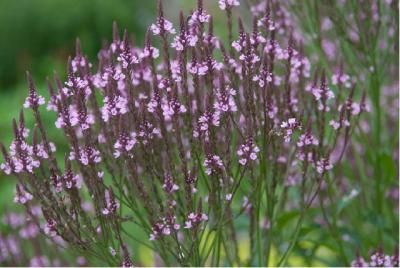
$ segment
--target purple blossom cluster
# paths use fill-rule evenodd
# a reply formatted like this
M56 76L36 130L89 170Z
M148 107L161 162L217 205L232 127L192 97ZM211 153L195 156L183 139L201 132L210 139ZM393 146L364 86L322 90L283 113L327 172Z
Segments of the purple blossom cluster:
M370 258L368 262L362 257L358 254L357 258L351 262L351 266L354 267L399 267L399 255L398 248L396 248L393 255L387 255L383 253L381 249L376 251L371 254L369 258Z
M52 233L51 224L49 221L42 225L43 215L40 207L36 205L27 206L27 213L13 212L8 212L4 213L0 225L3 229L5 228L10 230L9 234L3 231L0 235L0 263L5 266L19 266L42 267L52 266L54 267L72 265L82 266L87 265L86 259L81 256L76 256L76 259L70 258L67 263L66 258L67 243L55 233ZM47 232L50 238L46 237Z
M352 127L362 112L366 111L365 96L356 103L354 91L361 91L344 73L334 74L331 85L345 97L337 102L324 70L314 69L314 77L310 78L310 61L303 53L302 44L296 42L289 27L274 15L269 4L257 9L251 31L247 33L240 18L236 41L233 33L232 10L240 5L238 0L220 0L219 7L227 14L229 38L228 42L214 35L212 18L199 0L197 8L187 15L180 14L179 31L164 15L160 0L158 17L148 30L143 48L133 45L126 30L122 38L115 24L113 41L99 52L99 64L91 64L82 52L78 40L75 58L68 61L68 75L65 84L55 75L56 91L50 81L47 110L57 114L55 125L63 133L70 150L65 152L64 171L54 153L56 147L49 139L41 117L44 98L38 95L34 83L28 73L29 95L23 106L32 110L36 122L31 145L22 111L18 122L13 120L14 138L8 151L2 145L3 161L1 168L5 173L15 175L18 181L15 201L27 207L34 202L39 203L46 223L39 228L50 238L59 237L73 248L97 256L110 265L134 266L127 242L131 237L126 226L127 222L135 224L148 236L153 248L166 263L171 262L182 265L200 265L198 258L192 257L201 252L197 245L208 228L209 232L220 228L220 239L233 235L235 214L246 213L251 221L250 232L253 236L256 223L264 210L264 204L248 197L258 195L267 199L268 206L276 199L269 194L279 187L301 187L302 209L306 210L313 202L323 184L331 180L331 173L339 161L333 162L331 156L334 150L344 151L347 144L337 143L339 139L350 139ZM239 213L232 204L239 196L246 201ZM288 175L300 178L291 185L285 183ZM160 45L159 49L153 46L155 39ZM87 200L91 205L90 210L85 206ZM47 263L39 258L36 263Z

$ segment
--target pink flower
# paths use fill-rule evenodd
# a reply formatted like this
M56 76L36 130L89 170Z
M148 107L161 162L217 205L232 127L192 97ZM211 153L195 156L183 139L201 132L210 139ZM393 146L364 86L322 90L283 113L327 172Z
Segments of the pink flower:
M208 220L208 216L206 214L202 213L195 213L191 212L187 217L187 221L185 221L185 225L184 227L185 229L189 229L196 228L202 221L206 221Z
M217 155L208 155L204 162L204 166L206 169L206 173L207 175L211 175L222 170L223 168L223 164L221 158Z
M234 97L236 95L236 91L228 86L226 86L226 88L222 90L218 89L216 91L216 101L214 104L214 108L218 111L222 113L227 112L235 112L237 111L237 107L233 95Z
M120 153L128 153L132 150L134 146L137 142L136 136L137 136L135 132L132 132L129 136L125 134L124 133L120 134L118 140L115 142L114 147L115 151L114 152L114 157L117 158L122 154Z
M56 230L57 223L52 219L47 219L46 222L44 229L45 234L49 235L51 237L55 237L57 234L57 228Z
M176 191L179 190L179 186L173 182L172 177L168 174L165 176L164 183L162 186L162 187L167 194L171 194Z
M33 196L24 189L24 187L19 184L17 184L16 189L16 193L14 198L14 202L17 203L24 204L29 201L33 199Z
M139 54L139 58L142 59L150 57L150 58L157 59L159 56L159 50L157 48L153 47L145 47L141 53Z
M257 160L257 153L260 151L258 147L253 143L253 139L252 138L248 138L244 144L240 145L239 149L237 150L237 154L239 157L239 164L242 165L246 165L250 160L253 161Z
M128 110L127 104L127 100L124 97L120 96L109 96L111 97L106 96L104 99L104 105L101 111L102 111L102 117L105 122L109 121L110 116L113 116L125 114Z
M109 248L110 253L112 256L116 256L116 250L114 248L110 247Z
M297 146L300 147L312 145L316 145L315 146L319 144L318 140L310 133L305 133L307 134L302 134L299 139L297 143Z
M174 41L171 43L171 47L177 49L175 50L180 51L184 50L184 48L188 46L193 47L195 46L198 40L198 37L195 35L191 35L184 32L184 33L174 37Z
M110 189L105 191L105 197L106 205L102 212L103 214L104 215L115 214L117 210L120 206L119 202L115 200L115 197L111 189L110 187Z
M214 112L209 111L205 111L203 115L201 116L200 117L198 121L198 130L206 135L206 137L207 139L209 135L209 131L211 127L212 126L218 126L220 125L220 121L221 115L218 111ZM199 136L197 132L195 136Z
M185 106L179 103L177 99L175 97L168 102L164 102L162 105L163 114L166 121L170 121L173 116L178 114L182 114L186 112L187 110Z
M221 10L223 10L231 8L234 6L239 6L240 4L238 0L219 0L219 6Z
M343 85L347 88L349 88L351 87L351 83L350 76L346 74L339 72L340 73L333 74L332 77L332 84L335 85Z
M30 108L41 105L45 104L45 100L43 96L37 95L36 93L27 97L23 105L25 109L26 108Z
M210 15L205 12L205 11L201 9L202 10L196 10L190 17L188 22L189 26L192 26L198 23L202 24L203 23L209 22L210 16Z
M268 72L263 70L264 71L261 71L260 75L255 75L252 80L255 82L258 82L259 86L263 88L266 84L272 82L272 73Z
M330 120L329 125L335 130L337 130L343 126L347 127L350 126L350 122L346 119L342 119L341 121Z
M161 31L163 30L168 33L173 34L175 34L175 30L172 23L164 18L158 18L156 24L152 24L150 28L154 35L160 35Z
M333 167L334 166L330 163L329 159L321 158L321 159L317 161L316 165L317 171L319 174L323 174L327 171L332 169Z
M159 236L164 235L162 236L167 236L171 234L171 231L176 231L180 229L180 224L176 224L176 217L174 216L168 216L162 218L153 225L149 240L152 241L156 240Z
M280 126L284 131L285 132L284 137L285 142L290 142L293 131L297 129L301 129L301 128L300 124L296 121L296 118L289 118L288 121L283 121Z
M92 147L86 146L87 147L79 148L79 153L78 160L84 165L94 164L102 162L101 161L101 159L100 152L96 149ZM75 152L71 151L69 157L70 160L72 160L76 159Z

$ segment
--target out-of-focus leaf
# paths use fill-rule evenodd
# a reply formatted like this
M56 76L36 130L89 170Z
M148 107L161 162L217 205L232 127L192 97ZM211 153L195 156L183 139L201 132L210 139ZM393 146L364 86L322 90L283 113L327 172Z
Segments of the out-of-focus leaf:
M276 225L278 229L281 229L292 220L300 215L299 211L289 211L291 212L287 212L280 215L277 220L277 225Z
M379 155L379 163L382 169L383 173L383 178L385 182L385 184L388 184L396 179L396 169L395 162L390 155L386 153L383 153Z
M353 201L355 200L355 199L358 195L360 191L359 189L353 189L349 194L345 196L340 200L339 201L337 210L337 214L340 214L341 211Z
M315 227L316 226L304 226L306 227L302 227L299 232L299 237L301 238L306 236L311 232L316 230Z

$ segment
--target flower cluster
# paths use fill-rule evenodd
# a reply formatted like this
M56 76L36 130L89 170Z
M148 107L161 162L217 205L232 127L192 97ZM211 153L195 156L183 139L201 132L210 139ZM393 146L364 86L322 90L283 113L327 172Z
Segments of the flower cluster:
M323 159L318 160L316 164L316 168L318 173L320 174L324 174L327 171L331 170L333 167L334 166L330 163L329 159L321 158Z
M237 154L239 157L239 164L242 165L246 165L250 160L254 161L257 160L257 153L261 150L253 143L253 139L252 138L248 138L244 144L240 145L239 149L237 150Z
M164 180L164 185L163 183L162 187L167 194L171 194L176 191L179 190L179 186L172 181L172 177L169 175L167 175Z
M221 158L217 155L208 155L204 162L205 171L207 175L211 175L221 171L223 168L224 167Z
M101 159L100 152L92 147L88 146L87 146L83 148L79 148L78 155L77 159L78 159L80 163L86 166L90 164L94 164L102 162L101 161ZM75 152L73 151L71 151L69 157L70 160L75 160L76 158Z
M123 133L120 134L117 140L114 145L114 150L115 148L114 154L113 154L115 158L119 158L122 153L128 153L132 150L134 146L137 142L136 136L137 136L135 132L133 132L128 136L127 134Z
M64 240L59 239L60 237L55 234L50 238L44 235L46 232L51 236L52 223L46 221L45 225L41 226L40 222L44 220L40 207L36 205L31 205L28 213L4 212L0 225L3 229L6 228L13 231L12 233L2 231L0 234L0 263L4 266L12 266L10 265L38 267L51 266L64 266L73 264L77 266L82 266L87 264L84 257L78 256L75 260L71 257L67 262L65 258L68 253L69 248ZM51 254L55 249L57 254ZM30 243L35 240L38 243Z
M172 230L176 231L180 229L180 224L176 224L176 217L163 217L161 220L156 223L155 224L152 228L152 232L149 239L151 241L156 240L160 235L166 236L170 235Z
M221 113L228 112L235 112L237 111L237 107L235 103L234 96L236 95L236 91L234 89L230 88L227 86L224 90L218 89L217 88L216 93L216 101L214 104L214 108Z
M187 217L187 221L185 221L185 225L184 228L187 229L193 229L197 227L201 222L206 221L208 220L208 216L206 214L202 213L195 213L191 212Z
M14 198L14 202L17 203L24 204L29 201L33 199L33 198L32 194L28 193L21 184L17 184L16 189L16 193Z
M172 23L164 18L160 17L157 22L156 24L152 24L150 28L154 35L160 35L161 31L163 31L167 32L171 34L175 34L175 30Z
M219 0L219 6L221 10L224 10L232 8L234 6L239 6L240 4L238 0Z
M394 253L392 256L384 254L381 250L376 251L371 254L370 256L370 260L369 262L367 261L358 254L357 258L351 262L351 266L354 267L398 267L399 265L399 254L397 248L396 248Z
M104 215L115 214L120 205L118 201L116 201L114 194L111 188L110 189L105 191L105 200L106 204L105 207L102 212L103 214Z
M289 118L287 121L283 121L280 126L281 129L284 130L284 138L285 142L290 142L294 131L298 129L301 129L301 126L296 119L297 118Z

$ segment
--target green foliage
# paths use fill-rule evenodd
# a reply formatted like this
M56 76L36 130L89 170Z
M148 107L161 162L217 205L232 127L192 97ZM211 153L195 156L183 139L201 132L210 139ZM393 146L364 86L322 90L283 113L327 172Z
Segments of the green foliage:
M95 58L104 38L111 39L112 25L113 21L128 29L130 33L135 33L134 39L138 42L142 42L145 30L149 23L152 16L155 12L155 1L141 1L119 0L108 1L100 0L67 0L63 1L43 0L32 1L28 0L1 0L0 5L0 31L1 35L0 50L0 87L2 92L5 86L9 86L18 81L24 80L24 73L26 69L33 70L34 76L42 78L51 74L54 69L59 69L60 62L64 66L66 58L74 51L75 38L79 37L82 42L84 51L91 59Z

